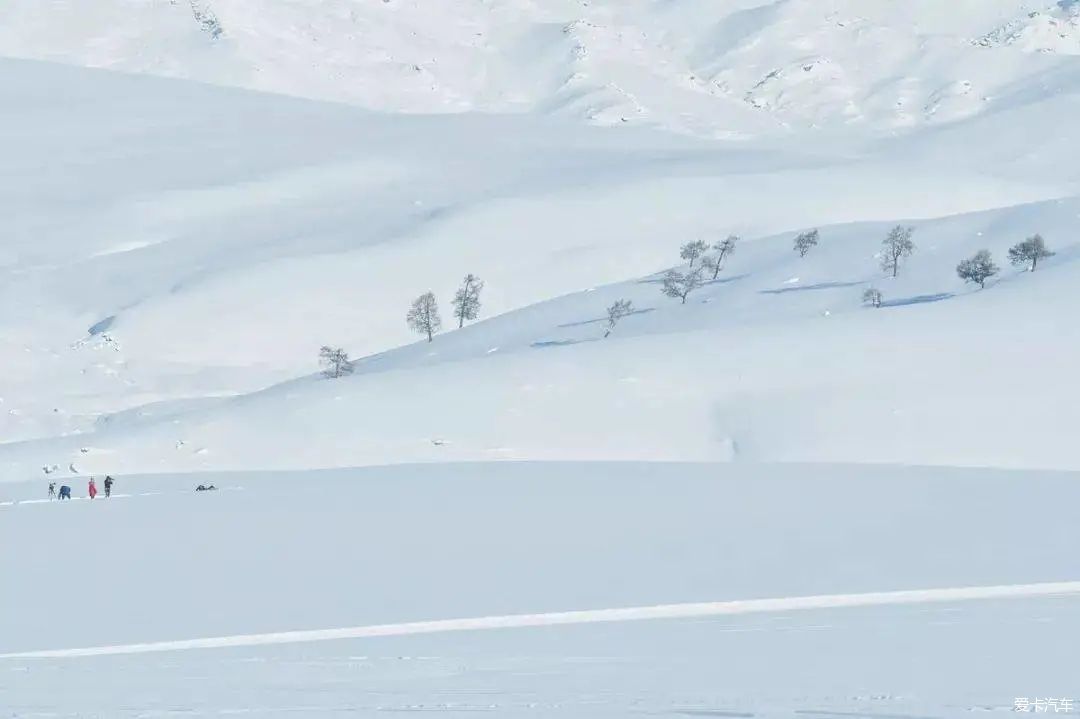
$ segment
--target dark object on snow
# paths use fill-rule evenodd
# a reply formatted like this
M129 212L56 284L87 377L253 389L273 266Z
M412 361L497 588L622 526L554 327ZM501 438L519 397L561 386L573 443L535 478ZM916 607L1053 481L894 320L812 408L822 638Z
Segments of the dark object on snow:
M48 498L51 500L56 497L56 482L50 482L48 486Z
M67 485L61 485L59 492L58 499L62 500L65 499L71 499L71 487Z
M199 492L202 491L212 491L217 490L216 486L212 485L207 486L201 484L196 487L195 491Z
M115 480L110 476L106 475L104 482L104 494L106 498L111 497L111 491L113 484Z

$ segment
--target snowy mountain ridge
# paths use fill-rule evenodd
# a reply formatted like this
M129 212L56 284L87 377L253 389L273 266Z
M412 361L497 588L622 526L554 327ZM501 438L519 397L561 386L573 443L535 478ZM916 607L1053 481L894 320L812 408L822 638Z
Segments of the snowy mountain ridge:
M556 114L606 125L630 123L713 137L749 137L808 128L862 128L878 132L952 121L1001 107L1019 86L1039 83L1039 74L1056 65L1076 69L1077 5L1053 0L922 0L900 3L884 0L734 0L712 3L650 0L468 0L447 4L410 0L91 0L10 0L0 8L0 55L60 61L79 65L177 77L354 104L376 110L427 113L482 111Z
M1056 53L1075 55L1080 54L1080 4L1072 0L1060 0L1055 6L1046 11L1030 11L1026 17L1015 20L978 39L977 44L984 47L993 47L1011 45L1028 52Z

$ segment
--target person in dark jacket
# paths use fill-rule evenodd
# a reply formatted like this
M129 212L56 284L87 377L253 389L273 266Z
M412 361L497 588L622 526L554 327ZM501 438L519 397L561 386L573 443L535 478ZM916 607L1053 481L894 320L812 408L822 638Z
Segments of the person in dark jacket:
M52 500L56 498L56 482L50 482L48 486L48 499Z
M69 501L71 498L71 487L67 485L62 485L60 488L58 498L60 500L68 499Z
M108 499L111 495L111 491L113 484L115 480L110 476L106 475L104 482L104 496Z

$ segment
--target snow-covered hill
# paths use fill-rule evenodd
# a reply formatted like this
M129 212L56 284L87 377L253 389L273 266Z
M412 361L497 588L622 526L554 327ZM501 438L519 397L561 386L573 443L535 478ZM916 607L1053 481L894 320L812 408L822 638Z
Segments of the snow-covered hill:
M937 124L1010 106L1015 95L1041 85L1041 74L1065 67L1077 71L1076 4L1062 0L726 0L718 3L687 0L462 0L448 4L412 0L7 0L0 8L0 54L191 79L357 104L374 109L411 112L536 111L585 118L603 124L645 124L716 137L745 137L787 129L836 126L884 129Z
M774 459L1077 467L1080 459L1063 439L1077 402L1048 403L1072 395L1068 301L1074 270L1077 176L1071 130L1056 119L1077 111L1078 95L1069 90L947 127L889 140L708 142L633 129L597 129L527 116L386 116L344 107L151 78L8 60L0 65L4 93L21 111L3 117L5 136L18 139L9 152L3 294L5 444L0 453L10 479L54 465L65 471L98 471L330 466L420 460L509 458ZM467 271L485 279L483 317L496 319L400 351L379 354L413 339L403 320L410 299L431 288L444 304ZM735 232L745 238L721 277L683 307L660 295L654 274L677 264L680 243ZM994 288L969 294L952 272L957 261L986 246L1004 263L1004 249L1036 231L1044 234L1058 255L1031 276L1007 269ZM890 306L875 314L859 306L862 289L881 280L875 257L886 229L899 221L914 221L918 250L899 278L882 284ZM318 346L340 344L363 361L360 375L343 381L288 380L314 372ZM601 344L595 320L620 296L643 310ZM822 228L822 246L803 261L789 249L794 232L813 225ZM1042 358L1035 382L1017 384L1030 352ZM1042 138L1038 147L1003 129L1018 126Z
M398 114L179 81L16 60L0 60L0 88L12 112L0 117L5 139L0 352L8 369L0 383L0 459L13 479L46 466L68 471L310 467L421 460L510 458L773 459L1078 467L1080 458L1063 439L1077 402L1047 403L1076 391L1068 372L1080 154L1066 118L1080 115L1080 66L1069 52L1018 40L1048 17L1066 40L1078 9L1072 3L960 2L548 2L503 0L435 5L413 2L24 2L0 7L0 52L340 100ZM484 278L483 323L415 346L403 316L410 300L430 288L444 306L468 271ZM744 239L722 275L681 307L658 292L658 274L677 264L679 244L733 234ZM1006 248L1038 231L1058 254L1037 274L1006 270L986 292L970 293L954 275L955 263L979 249L992 249L1002 265ZM888 227L914 223L918 250L898 279L882 283L874 256ZM310 379L322 344L341 345L361 361L358 376L332 384ZM595 320L619 297L642 309L602 343ZM820 227L823 245L803 261L790 251L794 233ZM864 312L858 295L877 282L887 295L883 312ZM1042 357L1034 383L1015 383L1031 359ZM587 128L582 115L619 127Z
M1080 55L1080 4L1073 0L1059 0L1054 6L1044 11L1032 10L1024 16L1005 24L979 39L978 44L984 47L1011 45L1028 52L1054 53Z

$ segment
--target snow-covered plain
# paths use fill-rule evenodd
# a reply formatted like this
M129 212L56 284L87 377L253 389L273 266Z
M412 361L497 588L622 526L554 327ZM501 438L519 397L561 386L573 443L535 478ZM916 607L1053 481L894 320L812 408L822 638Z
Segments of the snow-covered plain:
M125 656L0 657L0 702L15 716L218 716L240 710L259 716L374 716L386 711L492 712L499 716L751 715L773 717L845 711L860 716L966 716L973 710L1011 711L1015 697L1077 695L1071 643L1077 629L1077 586L1052 588L1043 596L1007 596L1002 587L1060 582L1080 576L1077 525L1045 510L1075 504L1080 487L1070 473L799 465L489 463L275 474L198 475L221 489L196 495L190 476L125 477L113 499L42 505L36 482L1 486L0 520L4 547L35 538L25 551L0 553L0 572L20 582L0 598L0 654L245 634L230 647ZM285 645L264 644L261 633L586 610L598 615L584 623L345 639ZM602 610L692 602L720 602L781 598L771 609L630 622ZM865 594L908 590L909 594L874 606ZM812 610L799 598L835 595Z
M1077 632L1077 527L1070 519L1080 469L1077 298L1080 212L1080 73L1076 2L883 0L484 2L8 0L0 8L0 481L0 709L17 717L332 716L430 710L510 716L957 716L1012 709L1014 697L1080 697L1066 640ZM681 304L659 292L683 242L742 236L721 273ZM431 289L440 301L448 330L419 343L403 321L410 300ZM897 222L914 226L917 249L893 280L877 266L881 239ZM447 302L468 271L485 280L480 321L455 330ZM1006 249L1038 231L1056 254L1030 273L1006 264ZM1003 267L983 291L961 283L955 264L985 247ZM340 344L356 358L355 375L332 381L317 375L319 346ZM84 500L89 473L118 475L117 497ZM637 309L604 338L605 307L627 298ZM791 249L795 234L819 227L822 243L803 259ZM72 484L73 502L44 502L46 481ZM871 285L885 294L878 310L859 301Z

